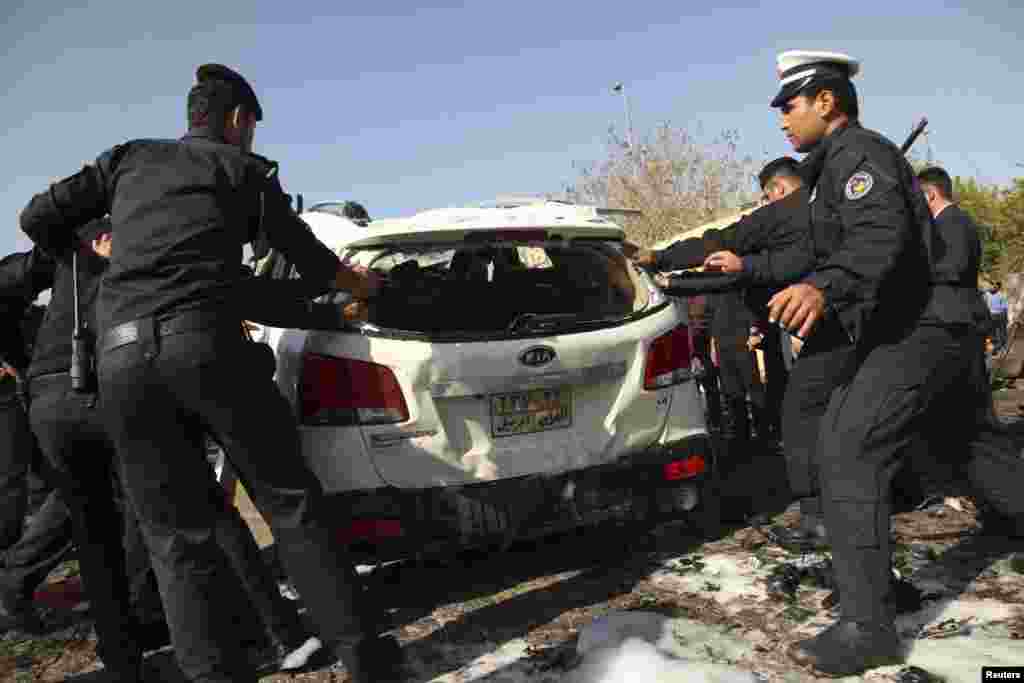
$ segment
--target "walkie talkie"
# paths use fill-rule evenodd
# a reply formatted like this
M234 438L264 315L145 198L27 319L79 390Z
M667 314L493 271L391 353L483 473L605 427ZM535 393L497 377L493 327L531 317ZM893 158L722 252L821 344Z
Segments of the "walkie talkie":
M95 361L92 336L91 330L82 321L79 291L78 246L72 252L74 324L72 339L72 350L70 374L72 392L81 393L90 393L95 391L96 378L95 373Z

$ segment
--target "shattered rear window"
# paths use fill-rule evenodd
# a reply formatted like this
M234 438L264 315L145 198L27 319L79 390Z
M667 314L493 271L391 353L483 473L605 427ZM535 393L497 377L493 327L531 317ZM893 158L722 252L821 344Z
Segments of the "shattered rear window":
M388 249L375 248L353 253L353 260L387 276L388 285L370 308L369 323L378 328L430 334L481 334L491 338L505 334L512 336L539 324L557 325L560 333L616 324L647 308L652 303L651 288L627 260L616 242L599 240L576 240L567 242L517 244L508 242L467 244L463 243L408 247L397 245Z

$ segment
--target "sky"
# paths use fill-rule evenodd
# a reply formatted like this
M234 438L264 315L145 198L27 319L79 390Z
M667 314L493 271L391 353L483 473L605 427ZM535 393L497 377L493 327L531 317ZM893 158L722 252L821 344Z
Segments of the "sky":
M625 130L625 103L611 85L623 82L637 138L664 122L713 134L726 128L740 131L740 151L765 160L790 152L768 103L777 89L775 54L788 48L843 51L863 61L858 79L863 123L901 142L921 115L929 117L931 133L914 148L931 154L952 173L1003 184L1024 171L1024 138L1017 127L1024 118L1024 80L1020 71L1019 33L1024 24L1024 5L1018 0L981 0L968 4L917 0L838 2L609 2L577 1L377 2L197 2L6 0L0 12L0 41L7 49L0 66L0 149L5 162L0 183L0 215L8 216L8 230L0 230L0 255L30 248L16 221L30 197L119 142L135 138L176 138L184 133L185 98L199 63L219 62L239 70L253 85L265 110L253 151L279 161L284 189L311 202L350 199L361 201L374 217L397 217L428 208L482 202L501 195L558 192L577 177L579 166L604 158L609 125Z

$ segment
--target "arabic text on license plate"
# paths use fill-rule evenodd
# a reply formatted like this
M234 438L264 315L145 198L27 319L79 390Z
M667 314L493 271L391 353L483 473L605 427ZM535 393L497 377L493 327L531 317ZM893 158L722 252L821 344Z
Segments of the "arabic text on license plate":
M519 435L566 428L572 425L572 393L570 388L551 388L495 395L491 397L491 411L492 435L496 437Z

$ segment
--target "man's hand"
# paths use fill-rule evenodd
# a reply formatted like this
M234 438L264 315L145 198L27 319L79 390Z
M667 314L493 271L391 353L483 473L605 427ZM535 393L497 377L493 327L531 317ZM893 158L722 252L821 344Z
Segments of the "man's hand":
M768 303L769 313L769 322L780 322L784 328L794 333L799 337L806 339L815 326L823 317L825 309L825 301L824 294L814 286L804 283L790 286L774 295Z
M338 289L348 291L354 299L368 299L378 295L384 279L379 275L362 266L351 266L343 264L339 269L337 273L335 284Z
M664 289L670 286L670 280L669 276L663 273L658 273L654 275L654 281L657 286Z
M758 333L756 334L752 334L748 337L747 344L748 351L753 351L760 347L762 343L764 338L763 334Z
M743 263L741 258L734 253L729 251L719 251L713 253L706 258L703 265L706 270L713 271L720 271L730 273L738 273L743 271Z
M623 243L623 251L627 258L629 258L636 264L648 267L653 267L656 260L656 252L646 249L634 243L627 241Z
M365 322L368 320L369 308L368 302L364 300L352 300L342 306L342 317L346 324L354 324L360 322Z

